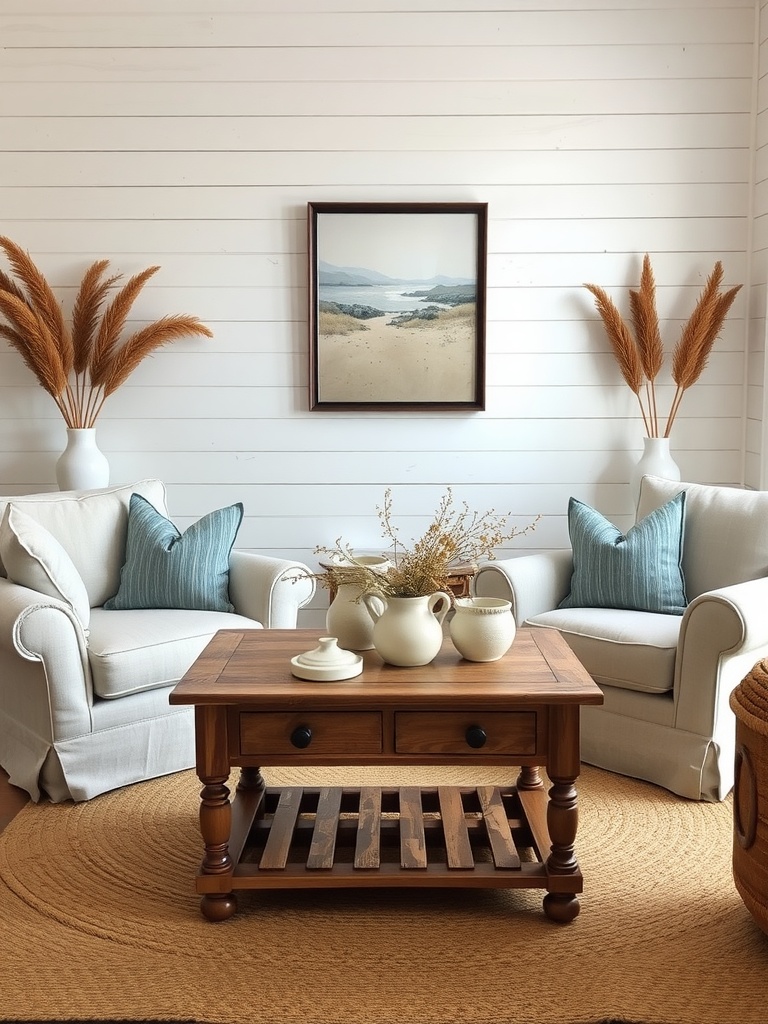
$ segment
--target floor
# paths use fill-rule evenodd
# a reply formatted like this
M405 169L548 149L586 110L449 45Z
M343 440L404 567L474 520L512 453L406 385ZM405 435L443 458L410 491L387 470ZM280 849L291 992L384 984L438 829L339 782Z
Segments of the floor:
M9 783L7 774L0 768L0 833L24 805L28 802L29 798L27 793Z

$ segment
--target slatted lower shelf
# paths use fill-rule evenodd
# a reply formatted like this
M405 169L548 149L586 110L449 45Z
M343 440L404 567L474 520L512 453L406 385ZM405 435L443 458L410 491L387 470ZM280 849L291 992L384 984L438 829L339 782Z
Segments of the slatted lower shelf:
M504 788L491 786L422 788L418 787L385 788L364 786L357 788L274 788L238 795L233 810L233 827L230 848L235 864L232 876L198 875L198 892L224 891L229 888L412 885L470 885L508 887L545 887L547 875L544 861L550 850L546 825L546 797L543 791L520 794L514 786Z

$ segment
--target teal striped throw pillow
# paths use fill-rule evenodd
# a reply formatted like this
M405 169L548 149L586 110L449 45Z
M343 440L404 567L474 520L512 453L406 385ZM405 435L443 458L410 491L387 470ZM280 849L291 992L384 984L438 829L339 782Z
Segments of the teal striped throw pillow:
M233 607L229 599L229 558L243 515L243 504L239 503L211 512L189 527L183 534L142 496L134 492L130 499L125 562L122 568L118 593L105 602L104 608L114 610L166 608L231 612Z
M616 608L682 615L687 603L682 565L685 504L685 491L632 526L625 536L596 510L574 498L569 500L568 519L574 566L570 593L560 604L560 608L593 607Z

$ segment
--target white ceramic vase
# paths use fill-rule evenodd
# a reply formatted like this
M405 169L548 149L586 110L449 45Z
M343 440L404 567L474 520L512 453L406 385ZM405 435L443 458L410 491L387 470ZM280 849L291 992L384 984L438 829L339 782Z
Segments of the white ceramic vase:
M432 661L439 651L443 641L442 623L451 605L451 599L447 593L439 591L427 596L385 598L379 595L366 594L363 599L373 621L373 645L385 662L398 666L409 667L425 665Z
M515 636L516 628L511 609L511 602L500 598L457 598L455 602L455 613L450 622L450 634L454 645L465 660L476 662L487 662L499 660L510 648Z
M336 637L341 648L356 651L373 649L373 620L366 606L362 601L360 588L354 584L343 584L338 587L326 615L326 627L329 635ZM379 572L385 572L391 563L385 556L355 555L357 561ZM334 564L345 565L343 561L335 559Z
M110 472L108 460L96 445L95 428L67 428L67 445L56 464L56 478L60 490L88 490L108 486Z
M329 634L336 637L341 648L355 651L373 649L373 622L366 606L360 598L360 588L352 584L344 584L339 586L326 614L326 627Z
M632 500L636 505L639 495L641 479L645 475L652 475L678 482L681 478L680 470L670 453L670 443L669 438L648 437L644 437L644 452L634 467L630 476L630 491Z

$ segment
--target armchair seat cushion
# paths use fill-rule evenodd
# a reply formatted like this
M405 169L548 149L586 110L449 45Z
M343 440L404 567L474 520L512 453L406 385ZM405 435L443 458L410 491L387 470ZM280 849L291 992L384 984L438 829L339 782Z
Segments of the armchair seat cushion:
M558 629L598 684L649 693L665 693L673 689L677 647L682 618L667 614L603 608L569 608L545 612L527 619L526 625Z
M251 629L260 627L254 620L232 613L166 609L112 611L94 607L91 614L88 656L94 691L100 698L111 699L175 684L187 670L215 632L220 629Z

